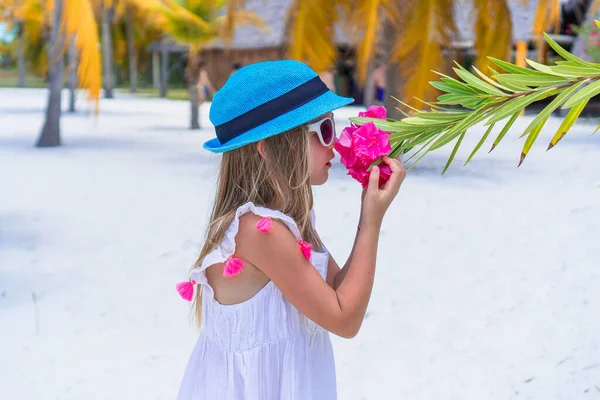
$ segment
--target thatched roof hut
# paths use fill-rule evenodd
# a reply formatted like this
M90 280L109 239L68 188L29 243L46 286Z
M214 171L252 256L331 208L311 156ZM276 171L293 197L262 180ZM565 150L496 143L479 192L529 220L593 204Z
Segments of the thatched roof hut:
M264 31L255 26L249 25L237 27L230 49L226 49L222 41L215 41L204 48L202 55L203 59L206 63L208 72L215 87L220 87L231 73L233 64L237 63L244 65L260 61L278 59L285 57L287 18L293 0L245 0L244 9L256 13L262 17L268 29ZM513 23L513 36L514 40L532 41L533 24L538 0L530 0L527 4L523 4L521 0L509 0ZM453 48L469 51L473 47L474 37L472 14L472 0L456 1L454 13L458 30L453 41ZM339 25L336 29L336 41L340 47L352 47L352 39ZM186 53L188 47L165 41L166 51L177 53ZM155 42L149 47L149 51L157 53L161 50L161 42ZM569 41L569 37L559 37L559 39ZM586 1L584 0L562 0L566 1Z

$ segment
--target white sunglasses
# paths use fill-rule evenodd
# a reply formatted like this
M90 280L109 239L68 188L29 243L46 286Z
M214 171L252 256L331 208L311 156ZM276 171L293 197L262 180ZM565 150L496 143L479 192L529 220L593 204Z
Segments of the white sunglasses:
M320 141L323 146L328 147L332 145L336 137L335 124L333 117L326 117L318 121L308 125L309 131L316 133Z

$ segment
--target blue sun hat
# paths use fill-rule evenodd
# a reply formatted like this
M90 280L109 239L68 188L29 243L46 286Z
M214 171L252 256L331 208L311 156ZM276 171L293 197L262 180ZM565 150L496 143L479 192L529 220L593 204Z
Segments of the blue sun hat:
M355 99L338 96L327 88L316 72L302 62L290 60L281 60L256 63L244 67L235 72L220 90L215 93L210 110L209 118L215 127L216 137L204 143L204 148L216 154L236 149L241 147L284 132L307 123L322 115L351 103Z

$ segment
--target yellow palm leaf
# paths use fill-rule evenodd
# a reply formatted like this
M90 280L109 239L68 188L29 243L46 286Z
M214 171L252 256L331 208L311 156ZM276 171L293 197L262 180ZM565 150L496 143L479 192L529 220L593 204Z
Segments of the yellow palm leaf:
M243 0L229 0L227 3L227 9L224 26L221 34L226 44L230 44L233 38L234 30L236 23L236 16L240 16L237 12L243 4Z
M19 6L14 10L14 14L17 19L21 21L34 21L41 24L45 19L43 6L41 0L27 0L19 4Z
M136 11L136 22L155 27L160 29L166 22L166 18L164 13L167 8L161 0L126 0L129 5L134 7Z
M230 18L229 15L219 17L215 20L214 24L220 38L222 38L226 44L230 44L233 37L233 31L229 24L234 23L233 28L243 25L248 24L254 25L263 31L267 31L269 28L261 16L252 12L244 10L235 10Z
M358 44L357 49L357 63L360 83L366 80L369 63L373 54L373 50L377 45L377 36L378 30L382 28L383 9L386 7L389 0L359 0L355 7L355 12L351 19L352 25L360 31L362 38Z
M318 73L329 70L333 66L337 53L334 35L334 25L338 18L338 10L334 1L309 0L296 0L289 12L289 36L288 57L305 62L313 68Z
M162 28L177 41L191 45L199 45L203 44L217 36L217 31L209 19L213 17L213 9L202 7L207 4L202 4L200 8L193 12L175 1L171 0L164 0L165 7L162 12L165 17L165 21Z
M543 35L549 28L553 28L555 33L560 32L561 9L560 0L547 0L545 1L539 1L536 12L533 29L533 34L537 41L538 55L538 60L544 63L546 47L546 43Z
M93 10L93 6L90 0L64 0L63 16L61 23L68 37L75 37L75 45L78 50L79 58L78 75L79 87L88 91L88 99L95 101L97 113L101 86L101 61L99 47L98 31Z
M512 45L512 26L510 10L506 0L474 0L474 5L473 9L475 25L474 29L475 33L475 40L474 47L477 54L476 63L479 70L487 73L492 64L488 57L493 57L498 59L507 60L510 58Z
M453 0L421 0L405 10L403 24L399 25L402 29L391 53L391 60L399 64L399 72L404 77L403 96L409 105L422 106L415 98L430 101L435 100L437 91L428 82L436 79L437 75L431 71L444 69L445 65L442 49L449 46L451 34L455 31L452 7Z

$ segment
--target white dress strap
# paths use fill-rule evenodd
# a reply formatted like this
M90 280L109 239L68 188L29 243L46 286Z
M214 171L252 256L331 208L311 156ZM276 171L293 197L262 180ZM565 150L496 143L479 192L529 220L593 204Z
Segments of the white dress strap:
M198 284L204 285L206 288L210 288L206 276L206 269L212 265L225 262L235 253L236 245L235 238L239 229L239 221L240 217L250 212L256 215L277 219L284 223L298 241L301 239L301 234L294 220L282 212L263 207L257 206L250 202L239 207L236 212L235 217L226 231L222 240L203 260L200 266L193 269L191 273L190 278Z

